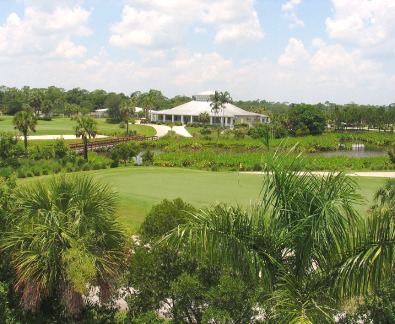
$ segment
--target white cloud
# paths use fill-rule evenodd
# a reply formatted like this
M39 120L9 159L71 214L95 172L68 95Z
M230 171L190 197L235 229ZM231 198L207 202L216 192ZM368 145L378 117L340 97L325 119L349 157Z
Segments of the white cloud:
M69 41L63 41L56 47L55 52L56 56L68 58L72 58L83 57L85 54L87 50L84 46L79 45L75 45L73 42Z
M58 7L49 13L33 7L25 9L25 21L31 26L32 30L38 33L54 35L55 34L64 34L82 36L89 36L91 32L87 25L91 12L86 10L79 6L73 7Z
M25 9L24 18L19 17L16 13L9 14L5 24L0 27L0 51L10 55L17 55L36 54L45 55L49 53L60 53L59 50L66 42L71 43L70 38L74 36L88 36L91 32L87 26L90 12L78 6L70 8L58 7L50 12L43 11L35 7L29 7ZM83 52L81 47L78 47L79 55Z
M216 0L191 0L187 2L182 0L158 1L137 0L132 1L123 8L121 20L111 27L112 34L109 41L112 45L124 47L134 46L139 47L170 47L182 44L187 36L188 29L195 26L195 31L205 30L207 25L214 25L217 29L215 41L219 43L233 41L240 42L246 40L262 39L264 35L255 9L253 0L247 0L241 3L235 0L224 1Z
M392 0L377 0L373 1L367 0L332 0L334 8L334 12L333 17L327 18L326 23L327 31L330 38L354 45L366 47L382 44L389 41L394 42L395 38L395 2Z
M304 22L297 16L297 8L299 4L300 6L301 0L290 0L286 2L286 3L282 5L281 10L282 8L283 17L290 21L290 23L289 27L292 28L298 27L302 27L304 26Z
M293 67L301 67L304 62L308 60L310 56L306 49L305 49L304 45L302 41L295 38L291 38L288 43L288 45L283 54L279 57L278 61L279 65Z

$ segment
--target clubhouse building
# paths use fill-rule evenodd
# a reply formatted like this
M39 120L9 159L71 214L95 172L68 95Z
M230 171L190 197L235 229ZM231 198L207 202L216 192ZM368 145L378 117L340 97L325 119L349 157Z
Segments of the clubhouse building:
M202 92L193 96L191 101L171 109L156 111L151 111L151 120L154 121L180 123L184 125L188 123L199 123L199 114L206 113L210 116L209 125L224 125L233 128L234 124L246 123L251 126L255 123L269 123L270 121L268 116L246 111L230 103L225 104L225 107L216 113L212 111L210 96L214 94L214 92Z

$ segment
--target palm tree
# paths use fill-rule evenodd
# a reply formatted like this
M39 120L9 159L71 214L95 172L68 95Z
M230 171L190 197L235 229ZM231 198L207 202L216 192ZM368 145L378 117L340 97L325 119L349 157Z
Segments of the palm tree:
M18 208L14 213L12 231L5 233L0 249L10 258L10 264L15 276L14 290L20 294L22 311L38 311L44 301L57 308L56 300L60 302L70 314L78 314L83 305L83 297L91 287L96 286L100 289L100 301L107 302L116 288L116 283L125 266L125 233L115 219L117 195L114 189L85 176L62 177L53 177L50 181L38 181L35 185L19 188L17 196Z
M27 136L30 130L31 131L36 132L35 128L37 124L37 118L32 114L26 111L21 111L16 113L13 119L13 123L16 129L18 129L23 134L24 138L24 144L26 155L27 153L27 149L28 145Z
M229 92L225 91L226 92L221 92L215 91L214 95L210 95L211 104L210 102L211 111L218 116L218 112L222 110L224 116L224 114L224 109L226 108L226 104L232 102L232 98L230 96ZM223 115L222 124L223 127L224 125L224 117Z
M383 187L379 188L375 194L374 196L374 200L379 203L381 207L386 207L390 209L394 209L395 205L394 206L395 196L395 179L391 178L387 179Z
M75 130L75 134L77 138L81 137L83 141L84 145L84 156L85 160L88 160L88 143L89 139L93 137L93 138L96 137L97 133L97 122L93 119L89 117L82 116L77 118L77 124L74 129Z
M135 105L133 100L131 98L130 100L123 103L120 110L121 117L126 124L126 135L130 134L129 133L129 118L134 114L135 110Z
M304 167L301 157L293 158L286 156L280 159L277 154L273 160L266 161L264 183L261 193L262 201L246 210L236 207L221 205L197 213L187 224L178 226L162 240L178 247L183 244L198 256L209 255L209 259L219 261L231 266L237 274L250 277L263 287L273 308L273 316L270 320L281 323L334 323L334 316L339 312L335 307L350 297L364 293L374 286L378 286L383 278L390 273L395 254L395 228L393 218L383 215L372 215L368 219L360 217L355 211L354 206L361 199L355 192L355 184L352 179L340 173L318 176L302 171Z

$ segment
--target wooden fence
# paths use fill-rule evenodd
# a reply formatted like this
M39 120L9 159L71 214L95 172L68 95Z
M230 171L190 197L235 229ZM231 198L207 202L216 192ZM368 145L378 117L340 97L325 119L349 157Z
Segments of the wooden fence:
M157 140L158 138L159 137L155 136L133 135L135 136L130 136L120 137L102 140L90 140L88 143L88 150L93 151L100 151L104 148L111 148L122 142L135 141L153 140ZM77 152L83 151L84 147L84 143L80 142L82 143L75 143L69 144L69 146L72 150L79 151Z

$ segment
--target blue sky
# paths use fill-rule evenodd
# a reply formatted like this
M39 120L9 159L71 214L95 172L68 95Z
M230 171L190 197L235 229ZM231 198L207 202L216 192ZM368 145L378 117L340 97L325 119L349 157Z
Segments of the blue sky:
M388 104L395 102L395 0L389 0L148 0L9 0L0 2L0 85L11 87L47 87L52 85L68 89L79 87L89 90L101 89L129 94L137 90L146 91L152 88L161 90L165 96L185 95L190 96L198 92L210 90L229 91L234 99L247 100L264 99L270 101L315 103L328 101L337 103Z

